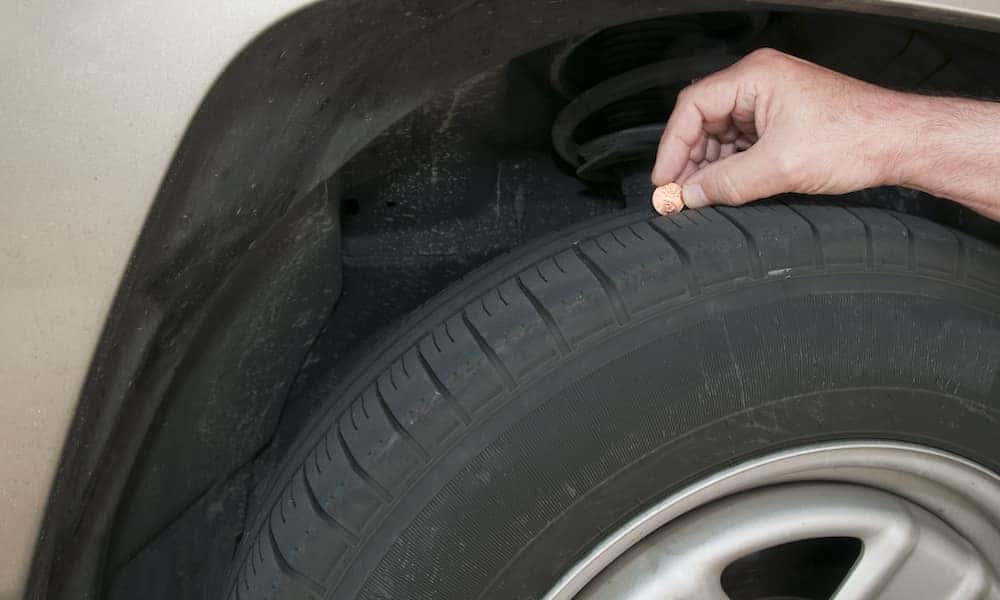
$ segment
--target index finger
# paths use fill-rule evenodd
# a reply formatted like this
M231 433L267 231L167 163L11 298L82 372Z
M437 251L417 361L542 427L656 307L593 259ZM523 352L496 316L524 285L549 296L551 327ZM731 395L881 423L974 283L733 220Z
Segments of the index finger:
M659 187L672 181L676 181L686 166L695 148L699 146L704 136L704 130L702 126L702 116L692 102L681 103L680 95L660 140L652 176L653 183Z
M660 141L652 176L653 184L660 186L675 180L682 172L693 152L708 134L721 136L733 128L732 115L737 102L739 73L737 64L717 72L685 88L679 95Z

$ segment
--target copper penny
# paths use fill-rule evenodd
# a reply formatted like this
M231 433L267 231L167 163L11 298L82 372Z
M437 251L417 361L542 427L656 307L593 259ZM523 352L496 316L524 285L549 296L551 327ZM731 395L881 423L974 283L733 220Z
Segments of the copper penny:
M666 215L676 213L682 210L685 206L681 186L672 182L663 186L659 186L653 191L652 198L652 203L655 210L662 215Z

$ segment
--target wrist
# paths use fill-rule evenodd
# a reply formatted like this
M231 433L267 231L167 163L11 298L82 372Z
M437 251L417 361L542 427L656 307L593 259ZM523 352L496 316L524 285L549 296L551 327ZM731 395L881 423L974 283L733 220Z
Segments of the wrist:
M889 138L894 158L885 184L901 186L959 200L965 190L954 189L963 172L977 162L976 157L992 152L982 144L985 140L990 146L998 134L995 107L980 101L957 98L900 94L901 98L892 124L898 134Z
M935 153L930 149L938 140L931 130L934 118L933 98L893 91L886 91L886 98L882 104L882 125L878 129L878 161L881 173L876 185L892 185L924 190L934 182L927 180L927 175L931 170L926 160Z

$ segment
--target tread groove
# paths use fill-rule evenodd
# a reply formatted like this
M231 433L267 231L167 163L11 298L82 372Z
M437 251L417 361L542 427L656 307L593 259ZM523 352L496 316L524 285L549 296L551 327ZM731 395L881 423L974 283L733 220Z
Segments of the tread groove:
M552 258L553 262L559 271L564 274L567 274L567 272L563 266L560 263L558 259L558 254L552 256Z
M274 533L273 528L269 519L267 528L269 540L276 564L279 570L292 579L307 589L310 595L318 598L322 598L326 591L324 587L314 580L290 565L281 550Z
M966 252L965 245L957 231L951 230L957 244L957 250L955 274L956 278L960 281L965 281L966 277L966 268L965 264L966 260Z
M461 314L463 322L469 331L473 339L481 351L492 365L503 381L507 390L513 390L516 386L516 382L510 372L493 349L470 320L464 308Z
M391 495L380 483L373 479L369 473L359 464L353 454L350 450L343 435L339 422L336 424L336 431L339 444L352 471L370 487L371 487L382 503L387 504L391 501Z
M748 230L734 218L719 208L713 205L712 209L733 225L744 237L748 247L749 254L748 258L751 274L754 278L762 278L764 273L761 257L755 240Z
M867 268L870 269L874 267L874 253L872 233L870 225L859 215L857 213L846 206L838 205L844 210L858 221L864 229L866 241L866 256L865 263Z
M658 226L653 221L649 223L651 229L661 237L676 253L681 264L688 283L689 294L692 298L700 292L700 285L695 274L690 257L686 250L679 245L668 233Z
M351 546L357 546L360 540L359 535L350 529L341 522L324 507L320 501L306 473L304 464L301 472L304 482L307 497L314 512L325 522L344 536Z
M457 415L463 424L467 425L471 423L471 417L439 378L425 357L418 343L416 347L416 353L418 360L438 394L442 396Z
M426 462L430 459L430 455L423 447L399 421L388 405L376 381L374 388L377 400L387 419L392 427L411 448L420 456L422 461Z
M805 222L810 229L815 249L815 255L814 262L817 268L821 269L825 269L825 260L821 237L815 223L810 219L801 211L788 203L784 200L780 200L781 204L783 205Z
M394 371L392 368L387 369L389 381L394 390L399 391L399 387L395 380Z
M555 341L562 355L568 355L571 351L571 347L563 334L551 313L529 289L523 282L519 275L514 278L518 286L526 297L546 326L550 334Z
M329 435L323 437L323 449L328 461L332 462L333 458L329 446ZM319 463L318 456L316 463L318 472L322 472Z
M907 268L911 271L915 271L917 267L916 260L916 255L915 240L913 232L907 224L892 211L885 211L889 216L903 227L907 240Z
M619 292L613 282L603 270L588 256L583 251L578 244L574 244L573 247L574 252L582 263L595 277L607 296L612 307L615 319L618 325L622 325L629 320L629 316Z

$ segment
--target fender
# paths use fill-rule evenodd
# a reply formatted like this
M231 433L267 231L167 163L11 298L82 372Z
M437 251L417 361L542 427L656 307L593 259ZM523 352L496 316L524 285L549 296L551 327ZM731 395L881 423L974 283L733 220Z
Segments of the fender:
M281 284L305 299L333 302L338 292L336 192L319 185L377 134L438 91L529 50L590 29L664 14L712 10L793 7L870 13L1000 30L1000 7L990 0L800 0L760 3L748 0L605 1L601 2L388 0L320 2L137 3L114 0L69 11L55 5L0 8L0 31L9 65L0 95L0 175L8 193L2 213L8 235L0 236L0 327L6 340L0 374L12 383L3 410L1 479L11 483L0 528L8 549L0 571L0 598L26 591L32 598L95 597L111 542L134 548L215 480L236 468L268 441L270 415L298 365L293 352L278 369L247 368L236 350L205 354L205 348L240 348L243 340L271 340L304 313L293 307L268 322L258 321L250 338L236 336L258 304ZM146 473L190 466L157 441L164 411L191 412L189 423L204 417L213 384L226 381L223 391L238 391L247 372L261 376L254 383L274 389L251 400L248 439L230 451L211 455L211 444L190 432L182 457L207 463L180 486L160 487ZM322 323L322 314L308 313L301 328L277 345L301 350ZM118 519L131 517L141 504L143 516L124 528L126 541L115 538ZM287 253L291 240L306 240L300 253ZM258 261L262 248L275 249L272 261ZM28 582L27 563L32 547L35 552Z

